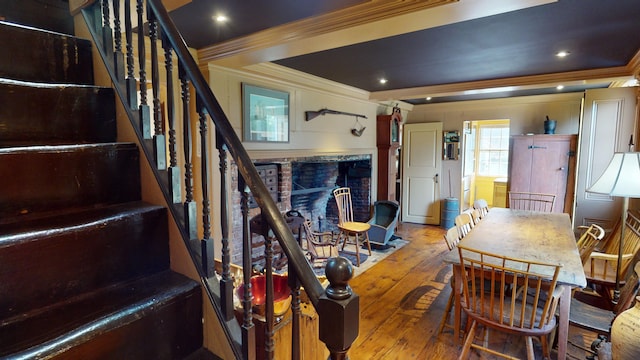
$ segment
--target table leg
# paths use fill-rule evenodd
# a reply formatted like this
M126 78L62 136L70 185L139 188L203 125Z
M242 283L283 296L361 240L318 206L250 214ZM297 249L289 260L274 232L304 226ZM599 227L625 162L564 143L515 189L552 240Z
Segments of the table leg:
M559 309L558 332L558 354L557 358L561 360L566 358L568 337L570 307L572 294L570 286L566 285L560 285L563 289L559 303Z
M458 342L460 338L461 316L461 286L462 282L461 273L461 269L460 265L454 265L453 270L454 282L452 287L452 291L454 291L454 339Z

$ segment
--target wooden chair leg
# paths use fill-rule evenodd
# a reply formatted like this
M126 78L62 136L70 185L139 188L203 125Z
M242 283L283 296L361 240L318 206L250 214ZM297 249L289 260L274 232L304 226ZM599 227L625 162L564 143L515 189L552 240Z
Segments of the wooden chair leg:
M341 231L339 237L343 239L342 243L342 247L341 250L344 251L344 248L348 240L348 235L345 231ZM338 242L339 244L339 239Z
M542 347L542 351L544 359L550 359L550 351L549 344L547 340L547 336L542 336L541 335L540 340Z
M483 346L485 348L489 348L489 329L486 325L484 328Z
M370 243L369 239L368 232L365 232L364 235L366 240L365 240L366 242L369 254L370 257L372 254Z
M548 344L550 344L552 349L553 348L556 349L557 347L557 336L558 326L555 326L553 330L551 332L549 336L549 340ZM557 318L556 316L556 321L558 321Z
M463 348L458 358L460 360L465 360L469 358L470 349L473 342L475 336L475 332L477 324L476 321L473 321L467 333L463 347Z
M359 233L355 233L355 239L356 257L357 264L356 266L360 267L360 257L359 250L360 246L359 237Z
M525 339L526 343L527 355L527 359L530 360L535 360L535 356L534 351L532 337L530 336L526 336Z
M438 329L438 334L442 333L444 329L445 326L447 326L449 320L450 314L452 308L454 297L453 289L448 299L446 307Z

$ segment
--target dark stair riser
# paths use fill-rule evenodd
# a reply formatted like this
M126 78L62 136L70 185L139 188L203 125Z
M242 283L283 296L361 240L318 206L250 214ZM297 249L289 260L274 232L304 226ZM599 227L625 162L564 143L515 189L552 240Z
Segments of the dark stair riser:
M78 221L51 225L50 230L27 232L0 237L0 280L0 319L14 316L88 292L136 277L152 274L169 268L169 254L167 230L167 213L165 208L140 205L136 207L118 206L103 212L95 211L91 219L83 217Z
M0 81L0 147L23 145L87 143L94 142L102 143L116 141L115 98L113 89L96 87L65 85L40 85L33 83Z
M55 83L82 84L87 85L93 83L93 75L91 55L91 43L87 40L77 38L57 33L40 31L34 29L12 25L5 22L0 23L0 78L4 78L28 81Z
M0 330L0 356L12 354L9 358L40 358L55 355L55 359L178 359L186 356L202 346L202 296L198 283L183 276L169 271L158 274L102 290L84 298L74 299L49 309L38 316L4 326Z
M17 1L0 1L0 18L13 23L22 24L66 34L74 34L74 29L73 19L69 15L69 0L21 0Z
M18 148L0 148L0 188L0 224L7 217L26 216L36 213L94 206L101 204L110 204L140 200L139 152L135 144L125 143L95 145Z

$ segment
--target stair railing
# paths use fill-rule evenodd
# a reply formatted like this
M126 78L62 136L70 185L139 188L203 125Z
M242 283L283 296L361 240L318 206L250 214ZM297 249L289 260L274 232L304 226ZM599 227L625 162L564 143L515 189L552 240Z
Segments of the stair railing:
M183 39L160 0L86 0L81 11L104 64L147 158L200 276L204 287L225 330L225 334L237 358L254 359L256 336L252 313L252 296L250 282L252 274L252 248L248 212L249 191L259 206L264 227L266 262L266 308L265 357L274 358L272 254L272 239L276 239L287 257L292 301L292 359L300 359L300 303L301 285L318 313L320 338L328 347L331 359L345 359L349 348L358 335L359 298L347 285L353 271L350 263L342 257L329 261L325 272L330 283L325 291L261 179L253 163L190 53ZM227 183L229 153L238 168L243 244L243 312L241 324L235 319L229 233L230 208L227 200L230 189ZM214 261L214 242L211 237L210 178L210 146L215 146L219 155L222 270L216 273ZM215 127L215 144L209 144L209 118ZM200 144L199 177L193 154ZM192 125L198 127L200 137L194 138ZM194 108L198 119L191 119ZM165 86L163 95L160 90L161 83Z

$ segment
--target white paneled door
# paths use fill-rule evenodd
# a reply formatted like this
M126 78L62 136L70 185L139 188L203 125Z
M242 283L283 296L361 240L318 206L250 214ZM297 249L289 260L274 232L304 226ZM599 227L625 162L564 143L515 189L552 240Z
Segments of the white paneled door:
M577 178L576 204L574 222L574 226L585 225L595 223L607 228L612 228L614 223L619 219L622 207L621 199L600 194L585 192L601 175L609 163L615 152L624 152L629 151L629 141L634 129L634 125L636 101L635 88L608 88L606 89L595 89L586 91L582 123L579 142L579 160Z
M423 123L419 124L408 124L404 126L402 155L403 159L403 170L402 221L423 224L432 224L436 225L440 223L440 206L441 194L440 189L442 149L442 123Z

